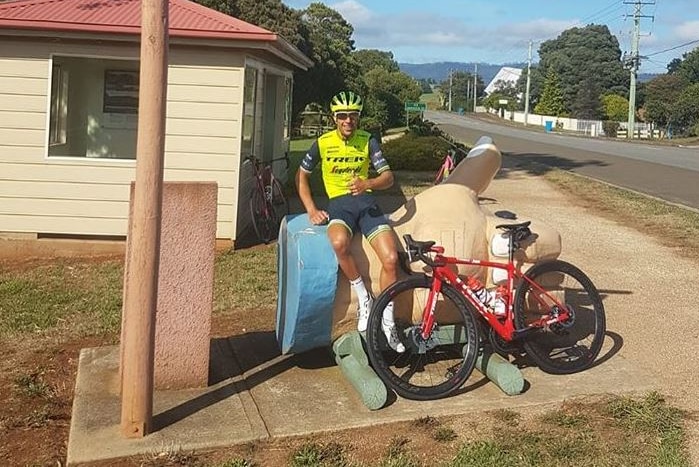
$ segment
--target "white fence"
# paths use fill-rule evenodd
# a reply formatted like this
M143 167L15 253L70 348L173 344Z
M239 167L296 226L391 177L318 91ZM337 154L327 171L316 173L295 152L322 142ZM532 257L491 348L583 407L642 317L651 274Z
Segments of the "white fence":
M526 119L526 125L539 126L552 130L562 130L575 132L595 137L604 135L602 121L596 120L587 120L541 115L529 113ZM663 132L647 123L641 122L635 122L635 138L643 139L654 138L661 138L664 136ZM505 117L514 122L525 123L525 112L513 111L511 112L505 112ZM620 122L620 126L617 132L617 137L622 138L626 138L627 134L627 124L624 122ZM497 110L491 112L497 114Z

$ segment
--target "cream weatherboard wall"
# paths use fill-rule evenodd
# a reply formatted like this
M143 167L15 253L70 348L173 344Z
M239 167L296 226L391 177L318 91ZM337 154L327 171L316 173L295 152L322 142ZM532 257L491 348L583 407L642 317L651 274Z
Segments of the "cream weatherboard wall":
M0 232L16 232L85 235L126 235L128 216L129 185L135 176L135 160L104 157L84 157L48 156L48 142L50 83L53 56L99 58L136 62L139 48L134 44L114 45L80 42L43 42L26 39L4 41L0 57ZM217 238L235 239L235 234L240 158L240 141L245 55L226 49L183 47L171 47L169 56L167 112L164 180L169 181L215 181L219 185ZM97 118L90 124L99 126L105 124Z

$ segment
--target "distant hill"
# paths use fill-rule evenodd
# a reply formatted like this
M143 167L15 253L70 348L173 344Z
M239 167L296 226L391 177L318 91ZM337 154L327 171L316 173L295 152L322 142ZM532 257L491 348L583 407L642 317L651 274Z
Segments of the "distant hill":
M432 79L438 82L448 79L450 70L473 73L476 63L470 62L466 63L462 62L438 62L434 63L415 64L403 63L399 63L399 66L402 71L416 79ZM526 67L526 63L495 64L485 63L477 63L477 72L485 84L488 84L497 73L503 66L508 66L516 68L522 68Z
M399 63L400 70L416 79L432 79L438 82L448 79L450 70L473 73L476 64L472 62L436 62L434 63L415 64L403 63ZM517 68L526 68L526 63L513 63L503 64L477 63L478 67L478 74L486 85L488 84L502 67L507 66ZM658 74L639 73L638 78L639 82L645 82L655 78Z
M646 73L639 73L637 76L638 81L641 82L646 82L651 80L661 75L662 74Z

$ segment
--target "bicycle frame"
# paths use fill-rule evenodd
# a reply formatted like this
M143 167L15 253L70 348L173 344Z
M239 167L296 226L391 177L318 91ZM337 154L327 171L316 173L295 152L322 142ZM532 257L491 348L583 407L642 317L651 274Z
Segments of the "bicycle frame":
M566 321L569 317L569 313L567 309L557 298L550 294L527 276L516 269L511 258L507 263L470 259L463 259L443 256L443 247L433 247L431 251L436 254L434 259L432 288L423 315L421 334L424 339L428 339L434 328L434 313L442 286L445 282L454 286L475 308L500 337L509 342L513 341L529 331L558 322ZM507 271L507 280L506 295L502 297L506 305L506 314L503 322L481 302L463 280L451 269L448 265L470 265L503 269ZM556 307L561 312L554 317L543 317L529 325L523 330L516 330L514 323L514 283L515 279L527 281L537 293L536 300L547 308ZM549 300L553 305L544 300Z
M272 208L273 199L273 183L276 178L272 167L273 163L279 161L285 161L287 170L289 166L289 161L288 152L282 157L270 160L268 164L265 164L259 159L253 155L247 156L247 159L251 161L253 176L256 181L256 188L263 196L266 201L264 214L269 216L269 212Z
M255 181L255 189L262 194L266 202L264 204L264 215L268 217L271 206L271 190L273 175L271 169L267 166L263 167L261 161L254 156L251 155L247 157L250 161L252 165L252 174ZM270 180L266 180L267 177Z

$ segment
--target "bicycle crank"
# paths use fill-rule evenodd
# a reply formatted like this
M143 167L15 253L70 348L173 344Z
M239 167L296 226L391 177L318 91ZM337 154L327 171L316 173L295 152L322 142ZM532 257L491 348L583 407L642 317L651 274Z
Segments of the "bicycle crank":
M558 306L553 306L551 313L551 320L557 320L549 326L551 330L556 333L562 333L566 332L566 330L571 328L575 323L575 312L573 308L569 306L565 306L565 310L561 310ZM567 313L567 317L561 320L561 317L563 312Z

